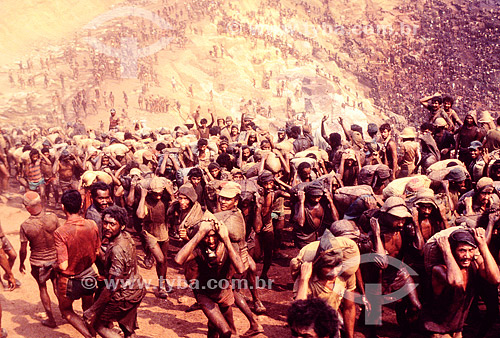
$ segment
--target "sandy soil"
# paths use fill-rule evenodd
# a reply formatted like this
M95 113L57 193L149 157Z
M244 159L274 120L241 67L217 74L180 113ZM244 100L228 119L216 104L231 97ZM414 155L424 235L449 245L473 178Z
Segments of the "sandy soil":
M172 260L179 248L171 246L168 277L175 289L166 300L157 299L154 293L155 269L145 270L142 264L143 252L138 249L140 272L145 280L151 280L152 284L139 309L138 319L140 327L137 331L138 338L155 337L184 337L197 338L206 337L207 321L201 310L187 313L186 309L195 302L192 292L184 287L182 271ZM50 293L58 326L55 330L43 326L39 323L44 317L44 311L40 301L37 286L29 272L23 275L19 273L19 260L17 259L14 266L14 274L22 283L21 287L11 292L3 291L0 300L3 309L2 326L8 330L9 337L54 338L80 337L76 330L61 317L55 296L50 289ZM274 262L269 274L273 282L272 289L261 289L261 296L264 304L268 309L267 313L257 318L264 328L264 333L255 337L285 338L290 336L290 331L286 326L286 313L292 298L292 280L289 273L288 260L282 259ZM15 194L7 202L3 201L0 205L2 227L7 237L17 251L19 250L19 225L30 215L21 206L21 194ZM380 332L380 337L398 337L399 333L394 312L390 307L384 307L383 312L384 325ZM239 310L235 308L234 313L236 326L239 334L243 334L249 327L248 322ZM358 322L356 338L365 338L366 331ZM473 337L477 322L473 321L471 326L466 329L467 337ZM498 337L500 326L497 324L487 337ZM297 249L289 248L282 251L291 258L297 253ZM285 235L285 242L290 244L291 233L289 228ZM75 304L76 311L81 314L81 304L78 300ZM55 210L59 217L63 217L60 211ZM410 337L423 337L415 333ZM251 293L244 291L249 299ZM29 271L29 261L27 265Z

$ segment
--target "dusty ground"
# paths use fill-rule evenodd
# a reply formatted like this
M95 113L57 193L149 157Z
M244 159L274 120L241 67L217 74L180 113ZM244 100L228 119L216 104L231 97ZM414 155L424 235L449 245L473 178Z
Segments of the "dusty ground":
M174 290L166 300L155 298L153 285L149 288L148 293L143 301L139 310L139 329L137 333L139 338L152 337L188 337L193 338L206 336L206 319L200 310L188 313L184 311L195 302L191 291L182 287L175 287L183 278L173 260L174 255L178 248L172 246L169 261L171 267L168 272L168 276L174 285ZM29 273L23 275L19 273L19 260L15 260L14 275L22 282L22 286L12 292L4 291L0 297L3 309L2 324L9 332L9 337L63 338L80 336L60 315L54 293L50 292L58 326L55 330L43 326L39 323L44 313L40 302L36 283ZM274 282L271 290L261 289L262 300L268 310L266 314L258 317L259 321L264 327L264 335L257 336L258 338L267 337L275 338L280 337L288 337L290 332L286 325L286 312L292 297L292 281L289 274L288 261L284 259L276 262L271 269L269 276ZM21 195L14 193L12 198L0 204L1 221L4 232L17 251L19 247L19 226L29 215L20 207ZM384 308L384 325L379 337L395 337L399 335L394 313L390 308ZM234 313L238 333L242 335L248 328L248 323L240 311L235 308ZM142 251L140 251L140 272L144 278L154 281L155 275L154 269L150 270L144 269L142 265ZM288 248L282 252L290 256L296 254L296 249ZM498 337L499 328L498 324L488 337ZM363 327L359 327L356 337L361 338L365 336ZM473 337L474 327L467 329L468 337ZM75 307L81 314L81 307L80 302L76 302ZM58 215L62 217L61 212L57 210ZM415 333L412 337L421 337Z

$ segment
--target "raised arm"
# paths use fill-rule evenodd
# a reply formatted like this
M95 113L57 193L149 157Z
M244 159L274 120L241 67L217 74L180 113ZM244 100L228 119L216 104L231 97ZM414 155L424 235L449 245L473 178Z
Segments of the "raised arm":
M343 122L343 118L340 116L339 115L338 121L342 128L346 137L347 141L351 142L351 137L349 133L345 127Z
M299 206L298 211L295 217L297 222L301 228L302 227L303 227L305 223L305 193L303 190L299 190L298 193L299 202Z
M329 144L330 141L329 140L328 136L326 134L325 128L324 124L328 118L328 116L326 115L322 118L321 127L321 134L324 140Z
M490 283L496 285L500 284L500 272L498 266L495 261L488 247L485 234L485 230L482 228L473 228L474 237L478 246L479 251L482 257L482 262L480 261L477 262L479 266L479 272L482 278L483 278Z
M221 239L226 247L228 251L229 256L235 269L237 273L241 273L245 272L245 268L242 261L240 256L235 250L230 240L228 230L226 226L222 223L217 223L218 226L217 231Z
M141 196L139 204L137 208L136 214L139 219L144 219L146 215L147 209L145 204L145 200L147 193L147 189L143 188L140 184L139 186L141 191Z
M443 289L446 284L450 285L454 287L465 287L465 282L459 266L458 265L453 255L449 241L448 237L449 236L445 235L437 238L437 242L442 252L446 268L444 268L441 266L434 267L432 275L432 284L435 294L441 294Z

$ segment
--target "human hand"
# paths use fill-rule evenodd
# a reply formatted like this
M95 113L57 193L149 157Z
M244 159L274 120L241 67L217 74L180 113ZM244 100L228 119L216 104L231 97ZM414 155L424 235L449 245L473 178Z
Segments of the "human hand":
M198 231L203 235L205 235L212 230L213 230L213 221L209 219L205 219L200 222L200 226Z
M299 190L298 193L298 197L300 202L303 203L305 200L305 192L303 190Z
M370 226L372 230L375 235L379 235L380 233L380 226L376 218L372 217L370 220Z
M91 308L90 308L83 312L83 318L86 324L90 327L92 327L96 319L96 312Z
M20 263L19 271L20 273L25 274L25 269L26 271L25 265L23 262L21 265Z
M229 240L229 233L227 228L224 224L220 223L216 223L216 225L217 231L220 237L223 241Z
M328 118L328 115L326 115L322 118L322 122L326 122Z
M324 195L325 195L329 202L333 203L333 196L331 192L325 189L324 191Z
M479 246L487 245L486 238L485 228L478 228L480 227L473 229L472 228L474 237L479 248Z
M301 271L300 278L305 281L309 281L312 275L313 266L312 262L303 262L301 266Z
M436 241L438 245L443 252L447 251L451 251L451 249L450 244L448 239L448 235L441 235L443 236L438 236L436 239Z
M179 229L179 237L184 240L189 240L189 238L188 238L186 229Z

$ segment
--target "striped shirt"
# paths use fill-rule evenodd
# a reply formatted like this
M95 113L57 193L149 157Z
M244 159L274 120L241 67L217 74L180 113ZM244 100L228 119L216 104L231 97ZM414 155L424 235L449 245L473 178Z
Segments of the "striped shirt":
M39 182L42 178L42 174L40 164L40 162L36 162L38 163L30 163L28 164L27 173L27 178L29 182L33 182L35 183Z

